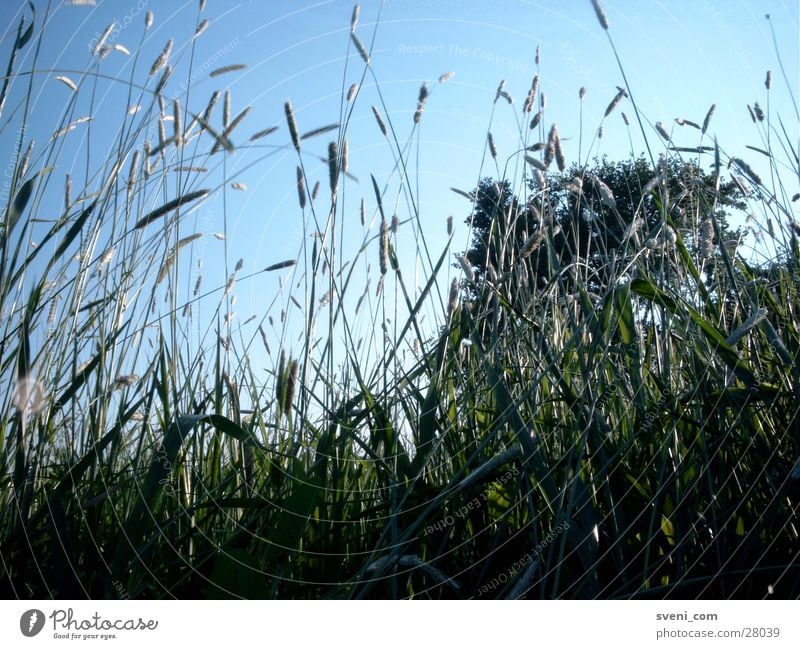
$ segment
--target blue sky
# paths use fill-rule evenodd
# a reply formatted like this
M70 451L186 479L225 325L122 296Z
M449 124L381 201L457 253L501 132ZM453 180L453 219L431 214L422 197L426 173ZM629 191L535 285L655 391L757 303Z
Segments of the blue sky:
M486 155L486 131L490 128L499 149L499 161L511 160L509 174L518 169L520 108L535 73L547 98L545 124L558 123L568 163L577 161L581 106L577 91L584 86L582 154L625 158L634 153L645 151L641 135L625 127L619 111L633 112L628 101L602 122L603 112L623 79L589 1L458 0L438 1L406 0L366 1L362 5L357 34L368 48L375 33L371 64L379 86L366 74L349 125L350 171L360 182L346 182L340 190L344 258L358 250L365 236L359 221L360 198L368 200L368 226L376 211L369 173L388 188L385 207L404 221L410 212L393 171L393 152L379 133L370 106L381 105L403 146L411 133L420 83L427 82L431 92L408 158L426 238L434 257L446 246L445 218L452 214L457 225L453 251L466 248L468 203L448 188L472 189L480 177L502 173ZM143 51L134 71L134 57L114 51L100 64L104 77L94 89L91 155L99 161L111 151L128 104L128 78L145 81L148 68L170 37L176 39L171 59L176 69L165 94L187 100L185 79L192 78L189 108L201 112L213 90L230 90L233 116L249 105L253 108L232 139L239 146L253 133L276 124L280 130L258 142L259 148L242 147L224 161L229 187L192 214L193 224L206 233L227 231L225 244L207 236L195 252L221 285L239 257L248 273L297 255L304 235L295 182L297 157L289 141L282 104L291 98L301 133L339 120L347 87L362 80L364 65L350 40L351 2L294 0L226 2L209 0L200 15L197 1L99 0L95 6L71 6L55 0L40 56L29 133L43 147L61 119L71 91L53 78L60 73L76 80L91 61L91 46L113 20L118 26L109 43ZM761 162L744 145L764 146L745 106L756 102L783 116L797 142L797 119L774 53L766 12L770 14L793 93L799 88L798 2L788 1L681 0L670 1L607 0L604 4L614 40L637 103L650 123L662 122L680 146L697 146L699 132L674 124L677 116L701 123L711 103L717 106L709 131L731 155L739 155L758 168ZM239 321L262 309L265 295L277 292L280 275L271 274L237 286ZM66 137L56 171L60 179L67 171L79 178L87 162L81 126ZM312 156L325 156L332 132L302 143L309 182L321 181L323 195L327 195L327 165ZM396 247L412 283L424 284L426 267L417 257L411 223L401 226ZM7 26L0 47L5 57L25 3L10 0L0 5L0 22ZM188 43L202 18L211 19L190 61ZM241 62L247 69L210 79L212 69ZM90 85L84 86L73 119L90 108ZM492 104L500 80L515 102ZM223 156L211 158L209 179L219 179ZM764 83L766 71L773 70L773 89L768 100ZM647 134L656 154L664 148L657 135ZM144 15L152 9L154 25L144 33ZM16 68L31 66L29 46ZM230 191L230 181L245 183L247 191ZM604 137L587 150L600 124ZM436 79L449 70L456 74L442 85ZM11 130L3 130L0 141L7 149ZM533 62L537 46L542 56L539 69ZM39 21L46 5L36 2Z

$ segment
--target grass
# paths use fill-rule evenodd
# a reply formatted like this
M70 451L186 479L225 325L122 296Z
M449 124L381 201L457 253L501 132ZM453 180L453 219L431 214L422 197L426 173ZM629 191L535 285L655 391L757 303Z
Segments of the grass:
M717 179L731 166L739 175L769 258L757 265L705 232L707 255L696 255L703 233L673 229L668 198L656 184L651 190L663 217L648 239L634 235L602 294L596 295L580 260L568 268L552 257L553 277L543 288L534 282L534 245L546 251L555 237L546 186L534 191L528 182L534 169L554 183L561 177L552 166L496 173L519 192L520 208L496 216L513 222L532 206L541 208L541 225L527 250L496 238L494 245L507 248L493 279L464 270L448 300L455 246L430 250L417 206L413 153L417 130L401 142L369 55L374 38L353 19L349 69L360 88L344 87L336 125L300 133L289 101L277 132L247 124L247 109L233 116L229 97L201 98L171 76L175 58L192 63L202 49L202 35L181 46L170 41L155 63L132 56L124 116L105 159L90 158L94 94L103 77L103 42L85 72L65 82L72 96L52 139L27 153L28 108L44 78L15 66L22 50L34 71L48 12L19 23L0 99L0 129L19 142L8 163L13 170L0 253L0 380L5 390L0 406L0 591L5 597L68 598L246 597L251 598L539 598L796 597L800 591L798 512L800 484L798 231L785 178L797 179L798 151L777 115L756 122L771 174L763 181L717 145L693 155L715 158ZM210 283L193 270L195 247L210 236L191 225L204 201L232 190L224 158L247 148L247 127L255 139L283 137L279 149L295 151L303 236L296 259L276 260L260 273L280 273L287 279L264 313L240 326L230 315L237 282L246 279L234 251L225 249L225 274ZM363 240L352 257L344 259L343 201L351 186L343 150L365 78L376 84L375 130L395 159L392 174L371 176L362 203ZM413 230L425 279L417 289L404 274L408 261L386 207L390 196L404 196L410 206L399 226ZM552 120L544 112L536 129L520 126L520 150L549 137L552 147L530 154L540 164L564 166ZM82 180L57 178L67 138L80 128L88 131ZM329 189L310 190L311 138L328 137ZM689 185L693 222L714 227L717 194ZM660 140L626 87L637 126L653 150ZM301 314L301 345L292 346L292 313ZM426 86L418 97L416 124L432 98ZM266 377L252 360L266 352L273 369ZM381 227L377 235L363 215L374 210ZM711 260L719 271L705 282Z

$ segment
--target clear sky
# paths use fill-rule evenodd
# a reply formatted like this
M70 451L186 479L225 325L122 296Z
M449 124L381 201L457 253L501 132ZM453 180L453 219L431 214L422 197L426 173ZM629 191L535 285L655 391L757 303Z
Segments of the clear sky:
M370 74L365 77L349 126L350 171L360 182L348 181L339 198L346 225L345 258L364 242L357 209L362 196L368 200L368 226L376 210L369 173L390 186L388 211L405 220L410 214L398 191L391 150L381 136L369 106L378 104L392 123L402 145L411 132L420 84L426 80L431 92L410 157L412 181L418 183L420 216L433 256L444 248L446 216L453 215L456 223L455 249L466 248L468 203L448 188L472 189L480 177L502 173L486 155L486 129L492 131L502 164L518 147L521 106L535 73L547 98L545 123L557 122L568 162L579 160L579 87L585 87L581 157L606 154L615 159L629 156L631 132L635 153L645 151L641 137L624 126L619 110L633 114L628 101L603 122L603 112L623 81L604 31L600 28L589 0L532 1L518 0L386 0L365 0L356 32L372 53L372 65L383 101ZM171 59L177 69L165 94L186 100L185 79L192 78L189 108L202 112L213 90L230 90L233 116L249 105L253 108L232 138L238 146L254 133L275 124L279 130L258 142L261 148L242 148L225 160L228 180L246 184L246 191L225 191L227 223L222 222L221 196L203 205L192 218L204 233L228 231L225 244L212 238L194 255L205 258L206 270L221 285L237 259L244 258L244 273L297 255L303 235L295 182L296 154L290 145L282 104L292 100L301 133L339 120L345 89L362 79L364 65L349 39L353 2L338 0L281 0L209 1L200 15L197 0L100 0L80 6L54 0L37 69L53 71L37 76L29 134L43 147L62 117L71 90L52 78L62 73L76 80L91 61L91 48L109 23L118 25L108 43L143 52L133 73L135 58L113 50L100 66L106 76L95 86L92 124L95 160L109 153L128 104L128 78L142 80L169 37L176 39ZM718 106L709 130L728 153L761 164L744 145L764 146L746 108L756 102L783 116L796 143L798 123L789 97L799 86L798 2L791 0L742 1L736 0L606 0L603 4L635 99L650 123L661 121L680 146L697 146L698 131L674 124L678 116L701 123L711 104ZM271 274L239 285L238 318L244 322L277 288L280 275ZM327 166L312 156L326 156L331 132L303 143L308 176L327 192ZM79 126L65 145L56 170L80 178L86 163ZM21 13L29 13L26 3L8 0L0 2L0 24L6 25L0 48L5 61ZM401 226L397 252L414 277L414 240L411 225ZM775 56L766 13L771 15L791 91L787 88ZM203 17L211 19L190 62L187 45ZM247 69L210 79L211 70L233 64L247 64ZM492 104L501 79L515 102ZM773 89L768 103L764 82L766 71L773 70ZM79 100L88 112L92 93L86 85ZM604 134L587 154L589 144L602 122ZM17 63L17 69L29 67L30 46ZM144 16L151 9L154 25L144 33ZM3 129L0 142L7 150L12 132ZM436 79L451 70L455 76L440 85ZM37 0L38 21L47 6ZM538 46L542 57L538 70L534 58ZM220 266L227 245L227 270Z

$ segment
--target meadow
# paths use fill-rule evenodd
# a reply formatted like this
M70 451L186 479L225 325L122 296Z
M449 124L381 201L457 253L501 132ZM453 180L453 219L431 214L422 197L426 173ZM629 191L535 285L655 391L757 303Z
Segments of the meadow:
M154 61L113 38L114 24L93 41L93 60L80 77L36 66L48 10L33 4L13 33L0 95L0 130L17 144L5 153L8 178L0 243L0 594L7 598L797 598L800 594L800 262L798 114L772 114L770 93L798 91L781 72L783 52L776 42L776 72L767 73L761 102L751 106L754 166L713 138L713 110L674 126L697 133L697 146L677 147L664 127L641 113L627 79L605 112L646 138L648 154L617 165L565 160L556 119L548 113L538 75L520 99L501 84L491 102L520 114L517 164L495 164L492 180L459 186L475 246L465 251L443 218L434 223L416 207L414 131L402 141L390 106L376 101L367 127L393 157L389 182L381 169L353 184L347 138L365 80L381 89L372 41L355 7L346 48L352 77L330 122L300 130L291 101L282 106L283 122L256 130L224 91L208 97L191 92L193 79L172 78L175 52L196 60L207 24L201 1L191 43L168 43ZM243 322L233 316L235 288L246 272L223 236L198 231L196 214L216 194L247 189L225 175L224 158L267 141L294 152L300 242L297 256L272 261L256 274L286 278L278 295L267 297L263 312ZM105 117L78 108L102 77L101 61L122 48L134 61L107 158L86 157L81 181L60 171L67 141ZM43 83L61 83L72 94L48 141L30 145L28 108ZM192 254L210 238L225 251L222 277L203 278ZM360 227L345 231L344 192L359 193ZM311 183L307 169L320 149L327 151L328 183ZM597 23L615 54L614 33L599 2L592 2ZM421 123L433 88L421 85L412 122ZM125 26L128 34L152 28L152 15L144 11ZM484 145L488 161L499 159L489 124ZM448 232L447 245L434 248L427 232ZM399 195L412 209L400 220L392 209ZM239 64L208 70L213 77L238 74ZM733 228L736 213L748 214L746 226Z

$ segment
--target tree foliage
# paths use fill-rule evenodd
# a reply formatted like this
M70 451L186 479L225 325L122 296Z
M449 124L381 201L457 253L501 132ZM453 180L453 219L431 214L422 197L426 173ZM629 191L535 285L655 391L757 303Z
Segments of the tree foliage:
M479 277L510 273L522 257L529 256L527 280L541 288L558 278L568 282L579 274L584 286L597 293L602 293L621 268L646 247L653 259L661 245L672 243L678 232L709 283L715 273L720 242L735 239L742 233L731 229L727 219L732 210L744 208L742 192L733 181L721 182L715 190L715 176L691 162L663 158L655 168L642 157L614 163L603 157L588 168L571 168L562 176L549 176L541 189L531 180L526 201L518 198L507 181L499 182L485 177L473 193L474 209L466 221L472 228L472 245L465 255Z

